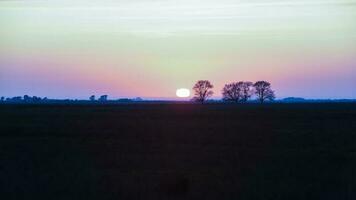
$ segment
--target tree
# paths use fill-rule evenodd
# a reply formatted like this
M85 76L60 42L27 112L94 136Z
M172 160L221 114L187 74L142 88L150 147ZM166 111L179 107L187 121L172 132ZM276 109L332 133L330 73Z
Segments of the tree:
M259 102L262 104L266 100L274 101L273 100L275 99L275 95L273 90L271 88L271 84L269 82L263 81L258 81L253 85L255 89L255 93Z
M103 95L99 97L101 98L97 99L102 102L105 101L107 101L108 95Z
M246 81L248 82L242 82L241 87L240 85L241 89L240 90L242 94L241 97L242 95L241 101L243 102L247 102L250 97L252 96L252 92L251 87L254 85L252 84L254 83L250 82Z
M240 86L242 82L236 82L232 83L226 84L225 85L222 91L223 100L226 101L228 101L239 102L241 97L241 88Z
M226 84L222 91L223 99L225 101L243 102L247 102L250 97L251 97L252 93L251 88L253 84L251 83L253 82L247 82L239 81L241 82L237 82Z
M212 92L213 85L207 80L199 80L194 86L193 88L194 94L195 95L192 100L198 102L204 103L207 99L213 95L213 90Z
M89 99L91 101L95 101L95 95L91 95Z
M5 101L5 97L1 97L1 101Z
M26 102L32 102L33 99L31 99L33 98L27 95L24 95L23 100Z
M41 97L33 96L32 99L33 102L38 102L42 100Z

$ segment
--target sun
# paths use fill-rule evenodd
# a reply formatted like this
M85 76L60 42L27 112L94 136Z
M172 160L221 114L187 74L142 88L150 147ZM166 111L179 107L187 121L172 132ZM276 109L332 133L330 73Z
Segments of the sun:
M177 89L176 92L176 96L181 98L185 98L190 96L190 90L185 88L179 88L181 89Z

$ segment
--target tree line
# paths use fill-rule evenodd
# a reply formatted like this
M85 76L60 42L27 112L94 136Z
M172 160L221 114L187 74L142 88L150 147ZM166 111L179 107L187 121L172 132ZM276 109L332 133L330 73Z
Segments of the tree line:
M258 81L254 83L247 81L239 81L226 84L221 91L222 95L222 100L226 102L244 103L250 100L252 96L256 96L256 100L263 104L266 101L273 101L275 98L275 94L271 87L270 83L266 81ZM213 85L207 80L200 80L196 82L193 88L194 94L193 101L203 103L207 101L213 94ZM4 102L4 101L17 103L16 102L32 103L61 101L62 100L54 100L45 98L41 98L36 96L31 97L25 94L24 97L19 96L10 98L1 97L0 102ZM97 100L94 94L88 98L92 102L108 102L108 95L101 95ZM133 99L120 99L116 101L120 101L125 102L134 101L142 101L140 97ZM71 101L68 98L62 101Z
M247 81L241 81L225 84L221 92L222 94L222 100L228 102L242 103L247 102L254 94L257 100L262 104L266 101L273 101L275 98L275 94L271 87L270 83L266 81L258 81L254 83ZM203 103L209 98L213 95L213 85L207 80L200 80L196 82L193 88L194 94L193 101Z
M29 104L47 104L51 103L76 104L82 104L80 103L86 104L113 103L127 103L138 102L145 101L141 98L139 97L134 98L130 98L108 99L108 95L102 95L97 98L96 99L95 95L90 96L88 100L82 99L50 99L46 97L43 98L35 96L32 97L27 95L23 95L25 96L19 96L4 98L6 97L0 97L0 103Z

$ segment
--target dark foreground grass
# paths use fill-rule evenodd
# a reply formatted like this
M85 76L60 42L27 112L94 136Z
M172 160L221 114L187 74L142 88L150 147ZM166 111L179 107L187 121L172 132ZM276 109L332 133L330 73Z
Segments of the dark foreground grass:
M332 200L356 199L356 104L277 104L261 106L257 105L184 105L172 104L158 105L133 104L129 105L88 105L84 106L36 105L0 105L0 199L190 199L269 199L274 200L313 199Z

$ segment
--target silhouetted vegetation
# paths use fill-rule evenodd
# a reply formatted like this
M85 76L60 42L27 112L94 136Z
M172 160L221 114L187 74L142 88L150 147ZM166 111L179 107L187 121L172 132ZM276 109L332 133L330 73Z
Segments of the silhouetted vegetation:
M271 84L269 82L263 81L258 81L252 86L254 86L256 97L257 95L257 99L260 103L264 103L266 100L273 101L275 99L275 95L273 90L271 88Z
M137 97L132 99L126 98L115 99L109 100L107 95L103 95L97 100L96 100L94 95L90 96L88 100L68 99L49 99L46 97L43 98L35 96L32 97L28 95L24 95L24 97L18 96L10 98L6 98L4 97L0 102L3 104L84 104L82 105L89 104L108 104L125 103L146 102L150 102L146 100L141 99L143 98ZM156 101L151 101L154 102Z
M287 102L305 102L306 100L306 99L298 97L289 97L282 99L282 101Z
M271 84L266 81L258 81L254 84L248 81L244 82L243 80L238 82L234 82L226 84L222 90L222 100L228 102L246 102L252 97L253 93L255 94L257 99L262 105L266 100L271 101L275 100L275 95L273 90L271 88ZM195 84L193 88L194 94L193 100L197 102L204 102L214 94L212 90L213 86L208 80L200 80ZM252 86L254 89L253 91Z
M251 97L252 95L252 91L251 87L253 86L253 83L248 81L246 82L241 82L240 85L241 89L242 97L241 101L243 102L247 102Z
M226 101L228 101L239 102L241 98L240 87L239 88L239 83L235 82L237 83L230 83L225 85L222 91L223 100Z
M196 102L204 103L207 99L213 95L213 90L212 92L213 85L209 82L211 81L205 80L200 80L194 85L193 89L194 93L194 96L192 100Z
M103 102L107 101L108 97L108 95L103 95L99 97L98 101Z
M89 98L90 101L95 101L96 99L95 100L95 95L91 95Z
M24 95L23 100L24 102L29 103L35 103L40 102L40 101L48 99L46 97L42 99L43 98L35 96L31 97L27 95Z
M213 85L208 80L201 80L196 83L193 88L194 96L191 101L203 103L206 102L210 104L225 102L258 103L263 103L267 101L279 103L316 103L339 102L356 102L356 99L308 99L293 97L284 98L284 99L275 100L275 94L271 87L270 83L266 81L258 81L254 83L246 81L233 82L225 85L222 91L222 100L209 98L213 95ZM100 104L133 103L149 103L147 102L155 103L175 103L168 100L145 100L139 97L133 98L108 99L108 95L101 95L97 100L95 95L91 95L87 100L77 99L52 99L45 97L41 97L25 95L24 96L6 97L2 96L0 99L0 104Z
M10 97L6 98L7 103L8 102L21 102L23 100L21 96L15 96L17 97L8 98Z
M141 97L137 97L132 100L139 102L144 100L141 98Z
M250 98L252 94L251 90L252 84L253 86L252 82L247 82L239 81L241 82L236 82L227 84L225 85L222 91L223 100L225 101L240 102L247 102L249 98Z

